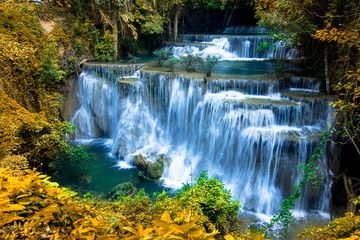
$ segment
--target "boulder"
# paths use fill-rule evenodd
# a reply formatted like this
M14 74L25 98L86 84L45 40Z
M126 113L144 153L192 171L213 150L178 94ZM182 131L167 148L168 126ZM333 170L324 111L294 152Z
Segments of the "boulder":
M146 159L141 155L139 155L134 157L134 163L136 167L140 170L142 174L138 176L149 180L155 180L160 179L163 173L164 169L164 164L168 162L168 159L163 155L158 156L156 160L153 162Z
M141 171L142 171L146 170L148 165L148 161L141 155L137 155L139 156L135 156L134 159L134 163L137 168Z

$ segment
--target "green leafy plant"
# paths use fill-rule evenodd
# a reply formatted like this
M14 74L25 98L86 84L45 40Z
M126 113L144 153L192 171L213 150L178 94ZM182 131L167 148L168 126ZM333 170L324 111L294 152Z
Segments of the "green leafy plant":
M175 66L178 62L178 59L173 57L170 58L166 60L161 62L161 65L167 68L168 68L169 71L172 72L174 71Z
M61 161L70 161L75 163L83 169L86 169L90 167L92 162L93 156L93 154L86 152L86 151L83 146L79 145L75 146L76 147L71 146L67 147L64 151L60 157L60 163L61 165Z
M156 56L156 62L158 66L163 66L163 63L173 57L173 53L170 51L168 51L164 49L159 49L161 50L157 50L152 53Z
M211 77L213 69L214 69L215 65L219 62L219 58L214 56L207 56L207 57L199 59L199 63L203 72L204 72L206 78L207 77Z
M99 39L95 46L94 57L95 55L95 60L102 61L109 61L113 60L113 57L115 53L114 47L114 43L113 34L109 31L105 31L105 32Z
M185 71L190 72L195 72L195 68L197 64L201 61L201 57L193 55L189 53L186 55L180 56L180 62L184 67Z
M241 206L237 200L233 201L231 197L230 191L225 189L223 183L214 178L209 178L206 171L203 171L197 179L197 181L192 187L188 184L185 185L176 193L175 198L183 205L195 209L209 218L209 219L223 235L224 234L228 233L237 220L237 212Z

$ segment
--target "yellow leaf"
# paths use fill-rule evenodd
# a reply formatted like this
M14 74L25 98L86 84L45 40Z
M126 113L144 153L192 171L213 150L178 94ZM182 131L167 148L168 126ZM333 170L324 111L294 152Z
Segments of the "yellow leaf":
M170 214L168 211L166 211L162 214L161 219L161 220L166 221L164 222L170 223L171 219Z
M13 211L24 210L25 208L23 205L19 204L12 204L8 207L3 209L3 211Z

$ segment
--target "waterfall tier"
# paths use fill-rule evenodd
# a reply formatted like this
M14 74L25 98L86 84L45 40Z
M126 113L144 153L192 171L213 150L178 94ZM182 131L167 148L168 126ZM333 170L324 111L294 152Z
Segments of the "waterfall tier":
M301 177L301 170L295 166L305 164L313 153L321 136L321 132L327 129L331 120L332 109L328 104L329 98L319 93L308 91L294 91L290 88L311 88L306 79L300 84L297 79L291 79L286 85L290 89L282 89L282 84L275 80L250 80L238 79L205 81L175 74L167 74L138 70L139 67L121 67L116 71L109 70L109 66L103 66L86 64L78 80L80 107L72 118L72 122L79 127L77 134L77 138L112 138L112 154L131 165L134 156L139 154L150 157L155 154L164 154L170 161L166 164L163 179L168 186L181 187L183 183L193 181L191 177L206 169L210 177L215 177L222 181L232 194L244 207L257 213L272 214L277 210L283 198L288 197ZM328 212L329 182L326 167L326 155L319 160L319 169L325 175L319 189L314 192L306 190L304 197L295 207L299 210L316 210ZM133 81L122 81L127 74L132 74Z
M268 31L264 28L260 28L255 26L230 26L232 27L227 27L223 32L223 33L230 34L262 34L267 32Z
M167 49L172 50L175 56L185 55L190 52L193 54L206 55L211 55L216 56L222 60L241 60L278 59L282 59L294 57L297 57L295 53L284 44L281 42L276 42L275 47L263 52L259 52L258 49L261 46L262 42L273 42L270 36L262 35L264 36L258 35L253 36L247 35L215 35L193 34L180 34L179 38L182 43L167 43ZM192 43L185 46L186 43ZM202 45L200 46L195 44L197 43Z

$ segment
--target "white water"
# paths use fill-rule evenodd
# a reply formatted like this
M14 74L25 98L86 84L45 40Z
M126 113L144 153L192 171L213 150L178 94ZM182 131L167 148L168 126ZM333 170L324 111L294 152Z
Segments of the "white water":
M205 45L196 45L172 44L168 44L167 49L172 51L176 57L190 53L194 55L204 56L213 56L217 57L221 60L260 60L278 58L285 58L290 59L299 58L300 56L296 50L290 49L282 42L278 42L274 45L275 47L270 49L264 53L259 53L258 48L263 41L271 42L272 41L270 36L256 36L222 35L210 35L188 34L183 34L179 36L183 42L201 43Z
M94 138L107 137L112 139L112 154L120 157L119 166L130 167L133 157L139 154L153 160L159 155L164 155L170 160L165 169L163 180L167 186L178 188L184 183L194 181L200 171L207 170L210 177L216 177L230 190L234 198L238 199L245 209L267 216L275 213L279 207L282 200L292 193L293 185L297 184L302 174L300 169L294 166L306 163L317 145L321 131L327 129L331 119L331 109L327 104L328 99L299 101L284 97L279 90L279 83L272 81L255 81L239 80L209 81L205 87L203 81L177 75L173 76L156 73L141 72L141 77L134 69L124 73L121 66L104 67L85 65L79 79L79 90L78 97L81 105L72 120L79 128L76 138ZM329 211L328 201L330 184L326 166L326 155L319 160L319 168L324 177L322 184L315 193L307 189L303 199L296 204L296 211L301 212L315 210L325 212ZM137 79L135 84L117 82L122 75L132 75Z

